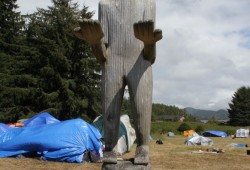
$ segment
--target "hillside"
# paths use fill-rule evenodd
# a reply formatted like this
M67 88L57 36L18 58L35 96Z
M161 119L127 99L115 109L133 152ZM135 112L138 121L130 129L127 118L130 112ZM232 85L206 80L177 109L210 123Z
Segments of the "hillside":
M228 112L225 110L221 109L217 111L205 110L197 109L189 107L188 107L184 109L186 112L192 115L197 117L198 119L203 120L209 120L213 118L215 118L217 120L227 120L228 118Z

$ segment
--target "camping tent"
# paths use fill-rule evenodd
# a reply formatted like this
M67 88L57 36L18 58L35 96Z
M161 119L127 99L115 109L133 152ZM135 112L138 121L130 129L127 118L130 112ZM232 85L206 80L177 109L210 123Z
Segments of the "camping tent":
M250 137L249 130L250 129L244 129L240 128L242 129L237 129L235 136L236 137L242 138L249 137Z
M22 154L36 153L37 156L41 156L42 159L47 160L61 161L72 162L83 162L84 154L89 151L97 155L102 156L102 145L100 141L101 135L97 129L83 120L81 119L73 119L71 120L61 121L57 121L54 123L46 124L38 126L32 125L25 127L16 128L12 128L0 134L0 157L5 157L14 156ZM30 119L30 120L34 120L34 117Z
M196 133L194 133L194 134L187 138L184 143L186 144L184 145L193 146L199 145L204 146L211 146L213 145L213 141L210 139L206 137L200 136Z
M174 132L169 132L168 131L167 136L171 137L175 136Z
M227 137L228 136L226 132L213 130L209 130L202 133L202 135L206 137Z
M187 137L192 135L193 133L197 133L193 130L187 130L183 132L183 136Z
M121 155L129 151L130 151L131 147L133 144L136 138L135 130L132 127L128 115L122 115L120 118L119 132L118 137L118 141L116 146L114 149L114 150L116 153ZM103 118L102 116L98 116L93 122L92 125L96 127L99 130L103 137L104 137L104 131Z

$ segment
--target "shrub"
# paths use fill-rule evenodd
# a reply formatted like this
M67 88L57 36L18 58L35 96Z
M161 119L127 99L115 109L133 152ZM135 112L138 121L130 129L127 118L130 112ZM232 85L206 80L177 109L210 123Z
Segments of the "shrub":
M200 125L198 125L195 130L198 134L199 134L204 131L204 128Z
M187 123L183 123L176 129L180 132L182 132L187 130L191 130L191 128Z

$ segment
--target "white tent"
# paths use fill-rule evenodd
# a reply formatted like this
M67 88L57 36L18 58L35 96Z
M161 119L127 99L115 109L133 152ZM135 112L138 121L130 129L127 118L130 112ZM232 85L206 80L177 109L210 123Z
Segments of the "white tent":
M131 148L134 143L134 142L136 138L135 130L134 129L131 125L130 120L128 115L123 115L120 117L120 121L122 122L126 129L127 133L127 134L122 135L118 140L117 144L115 148L116 153L121 154L121 155L129 151L130 151Z
M241 129L243 128L239 129L236 131L235 137L243 138L248 137L250 137L249 130L250 129Z
M189 137L185 140L185 145L192 146L200 145L203 146L211 146L213 145L213 141L210 139L209 138L197 135L193 135Z
M114 149L115 152L119 155L121 155L129 151L130 151L131 148L136 138L135 130L134 129L131 125L130 120L128 115L122 115L120 118L119 133L118 137L119 136L117 144ZM101 116L99 116L93 121L92 125L96 127L99 130L103 137L104 137L104 132L103 117Z

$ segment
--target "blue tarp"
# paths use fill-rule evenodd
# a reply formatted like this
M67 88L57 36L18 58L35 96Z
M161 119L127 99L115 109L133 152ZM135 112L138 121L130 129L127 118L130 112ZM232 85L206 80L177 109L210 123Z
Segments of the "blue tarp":
M209 130L202 133L202 135L206 137L227 137L228 136L226 132L214 130Z
M53 117L53 116L46 112L41 112L43 113L40 113L36 115L31 118L24 121L23 120L23 124L27 127L28 126L33 126L42 125L55 123L60 122L59 120Z
M73 120L59 121L54 123L37 126L30 126L18 128L12 128L6 132L0 133L0 157L4 157L15 156L20 154L36 152L38 154L45 160L63 161L70 162L77 162L79 163L84 161L83 158L84 153L89 151L98 155L102 154L102 145L100 141L101 135L97 129L83 120L81 119L71 119Z
M241 148L242 147L248 147L248 145L247 144L239 143L232 143L227 146L237 147Z
M2 123L0 123L0 133L6 132L7 131L11 129L12 128Z

